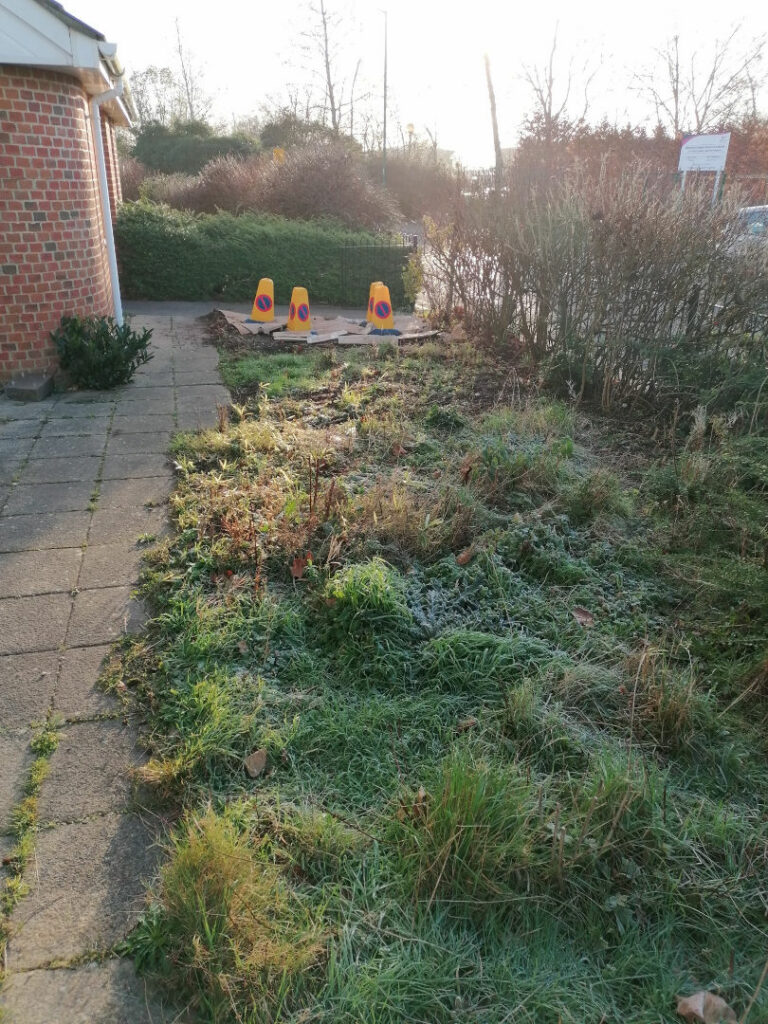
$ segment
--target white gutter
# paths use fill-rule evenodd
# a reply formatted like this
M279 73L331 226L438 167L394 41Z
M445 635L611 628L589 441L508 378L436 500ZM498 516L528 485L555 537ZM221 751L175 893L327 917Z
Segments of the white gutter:
M116 321L119 325L123 325L123 315L110 202L102 135L100 107L103 103L121 96L124 90L123 78L119 78L114 89L94 96L90 99L91 119L98 172L102 210L109 268Z

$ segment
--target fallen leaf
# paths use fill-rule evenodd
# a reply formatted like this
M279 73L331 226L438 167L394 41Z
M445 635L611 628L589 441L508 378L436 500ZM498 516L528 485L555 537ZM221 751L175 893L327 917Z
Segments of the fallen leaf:
M586 609L580 606L577 606L572 609L572 614L575 620L583 627L588 628L594 626L595 620L593 615Z
M412 811L414 817L420 817L426 812L427 794L424 787L420 786L417 792L416 799L413 804Z
M677 1008L677 1013L690 1022L700 1022L700 1024L720 1024L724 1022L728 1024L737 1024L737 1017L733 1009L720 997L710 992L701 990L688 997L678 997Z
M244 762L245 769L250 778L256 778L264 772L267 762L267 752L265 748L260 748L249 755Z
M475 549L471 546L456 556L456 561L459 566L465 566L471 561L475 554Z
M291 565L291 574L293 578L299 580L303 578L307 566L311 561L311 553L307 552L307 556L295 556Z

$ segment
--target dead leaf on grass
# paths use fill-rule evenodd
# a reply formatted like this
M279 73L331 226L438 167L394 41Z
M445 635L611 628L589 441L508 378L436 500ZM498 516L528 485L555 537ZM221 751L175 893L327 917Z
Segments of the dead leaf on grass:
M459 566L465 566L470 562L476 553L474 547L471 546L456 556L456 561Z
M572 614L574 618L582 627L589 628L595 625L594 615L586 609L580 606L577 606L572 609Z
M677 1008L677 1013L690 1022L699 1022L699 1024L720 1024L724 1022L728 1024L737 1024L737 1016L731 1007L720 997L710 992L702 990L687 997L678 997Z
M293 578L299 580L303 578L306 568L312 561L312 553L308 551L306 556L295 556L291 565L291 574Z
M250 778L256 778L262 774L266 767L267 761L267 752L265 748L260 748L249 755L244 762L245 769Z

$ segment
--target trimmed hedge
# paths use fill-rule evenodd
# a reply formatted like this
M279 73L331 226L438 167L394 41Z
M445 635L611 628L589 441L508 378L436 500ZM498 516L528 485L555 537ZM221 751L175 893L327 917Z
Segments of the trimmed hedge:
M369 233L349 231L330 222L299 221L252 214L236 216L226 213L196 215L147 202L123 203L114 226L122 288L126 298L160 300L225 300L246 302L253 298L260 277L271 277L275 283L275 301L282 304L289 302L293 285L306 285L312 301L343 305L341 251L344 246L373 244L377 237ZM399 306L403 281L390 281L393 304ZM368 292L359 299L364 308Z

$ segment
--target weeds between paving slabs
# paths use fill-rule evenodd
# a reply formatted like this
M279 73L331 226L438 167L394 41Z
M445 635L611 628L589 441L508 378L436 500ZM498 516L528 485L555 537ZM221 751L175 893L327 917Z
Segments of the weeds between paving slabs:
M180 818L160 880L129 946L139 965L184 994L203 1021L492 1022L674 1021L676 995L710 987L742 1013L757 985L768 947L768 744L768 592L765 525L768 443L739 422L696 416L670 457L564 405L520 397L492 362L465 345L414 350L227 358L239 403L215 432L177 437L178 486L172 501L179 534L152 556L144 587L157 612L148 634L129 650L127 684L150 713L152 754L144 777L180 807ZM752 1024L767 1018L763 993L749 1012ZM259 749L254 780L243 769L244 758Z

